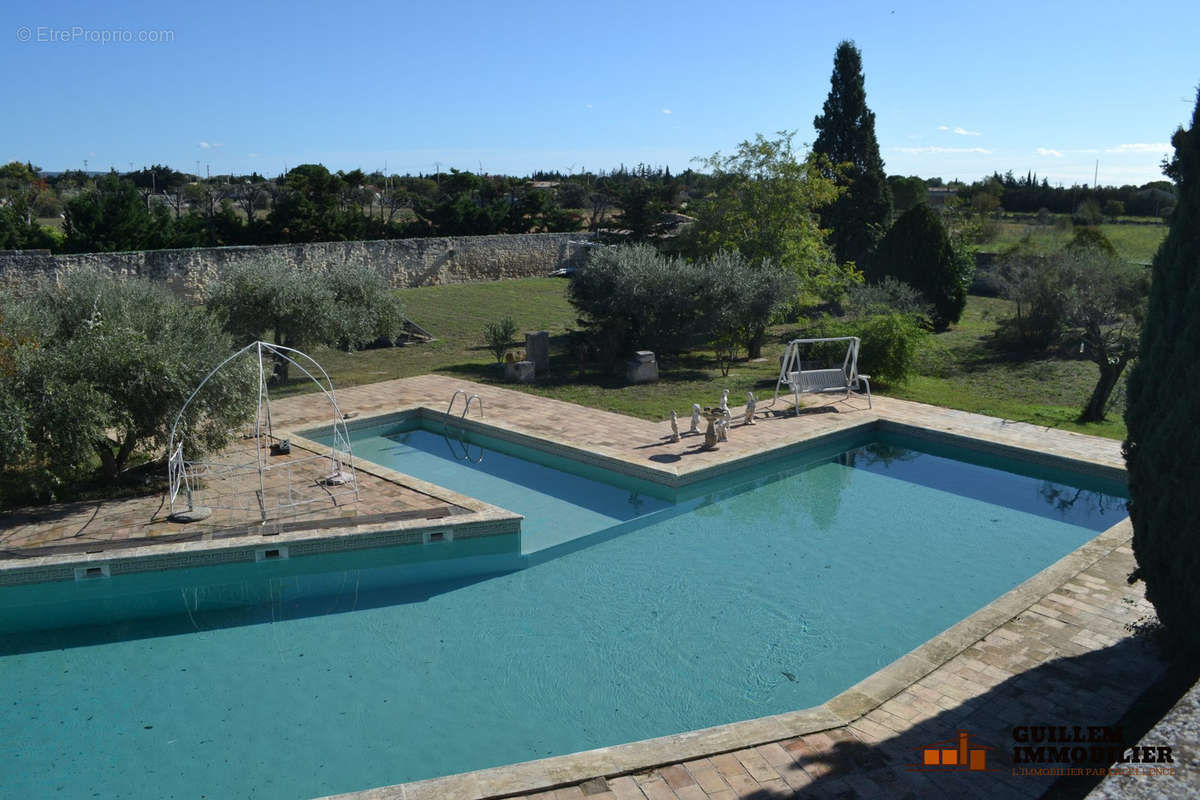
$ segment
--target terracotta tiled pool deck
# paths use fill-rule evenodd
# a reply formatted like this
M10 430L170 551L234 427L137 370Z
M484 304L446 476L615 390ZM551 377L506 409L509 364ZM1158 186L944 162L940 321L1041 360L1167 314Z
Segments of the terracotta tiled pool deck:
M792 797L1039 797L1055 778L1024 773L1011 762L1015 725L1112 725L1167 668L1149 638L1136 633L1153 614L1138 585L1125 583L1133 564L1129 524L1123 522L873 676L815 708L675 736L359 793L363 799L513 797L678 800ZM968 439L979 448L1117 477L1124 470L1118 442L880 397L870 409L860 397L784 416L792 402L760 400L756 424L743 427L737 407L728 440L715 452L700 451L697 434L671 444L669 423L641 420L442 376L423 376L339 390L340 409L362 418L408 409L443 410L456 388L481 396L488 428L513 438L533 437L672 484L720 473L733 461L865 426L899 430L932 439ZM164 522L160 497L55 508L35 514L0 516L0 570L27 555L70 559L71 551L123 546L216 547L280 534L234 519L215 522L185 542L171 541L181 527ZM451 513L500 519L501 511L370 465L359 465L362 491L358 502L314 510L301 524L306 536L345 534L347 528L418 526ZM952 739L967 730L973 746L988 746L988 772L921 770L921 748ZM309 395L272 402L276 432L297 432L329 421L321 398ZM695 400L703 405L717 405L719 390ZM688 409L678 409L682 430L687 428Z

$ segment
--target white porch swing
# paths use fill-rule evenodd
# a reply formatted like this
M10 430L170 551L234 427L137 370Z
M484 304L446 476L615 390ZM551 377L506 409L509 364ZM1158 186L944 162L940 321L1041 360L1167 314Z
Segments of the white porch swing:
M858 373L859 337L847 336L791 340L787 345L781 364L775 394L776 402L782 387L786 385L794 395L794 413L799 413L800 393L844 393L844 399L848 399L852 391L862 395L864 388L869 408L872 407L869 380L870 376ZM843 341L848 345L841 368L805 369L801 359L802 347Z

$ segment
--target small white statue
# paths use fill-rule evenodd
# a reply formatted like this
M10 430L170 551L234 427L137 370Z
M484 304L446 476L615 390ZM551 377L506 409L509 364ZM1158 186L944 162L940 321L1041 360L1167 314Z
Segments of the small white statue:
M691 421L689 433L699 433L700 431L699 425L700 425L701 412L702 410L698 403L694 403L692 407Z
M673 409L670 414L670 423L672 432L670 438L670 442L679 442L681 438L679 432L676 412Z
M746 394L746 404L743 424L748 425L754 424L754 417L756 406L756 399L753 394L754 393L748 391Z
M726 415L716 421L715 426L717 437L717 441L722 442L727 441L727 432L729 424L729 417Z
M729 410L728 407L728 401L729 389L724 389L719 407L721 411L728 415Z

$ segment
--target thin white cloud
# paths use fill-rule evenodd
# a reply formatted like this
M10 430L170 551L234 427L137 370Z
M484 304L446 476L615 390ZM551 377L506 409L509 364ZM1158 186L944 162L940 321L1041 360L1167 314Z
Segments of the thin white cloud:
M669 115L673 113L671 109L667 108L660 109L662 114Z
M592 103L588 103L584 105L586 106L585 107L589 109L593 108L593 104Z
M949 127L945 125L939 125L937 130L944 131L948 131Z
M1041 156L1048 157L1053 157L1060 158L1065 157L1063 153L1057 150L1040 147L1036 148L1036 153Z
M198 142L198 147L205 150L219 148L222 146L222 143L217 142L217 143L205 141Z
M910 154L927 154L968 153L989 154L993 151L983 148L966 148L931 146L925 146L923 147L896 147L890 148L894 151Z
M965 129L961 127L955 127L953 132L958 135L971 136L978 136L982 134L978 131L973 131Z
M252 152L247 154L249 158L257 158L261 157L261 154Z
M1122 144L1106 150L1107 153L1163 153L1171 149L1170 145L1166 143L1133 143L1129 144Z

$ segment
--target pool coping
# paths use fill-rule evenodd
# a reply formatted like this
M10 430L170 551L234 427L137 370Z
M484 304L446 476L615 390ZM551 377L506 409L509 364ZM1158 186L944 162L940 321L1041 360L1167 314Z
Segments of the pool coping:
M800 710L585 751L388 786L327 796L321 800L436 800L447 797L483 800L547 791L599 777L611 778L650 770L672 764L768 744L844 726L855 722L942 666L1070 580L1132 541L1132 523L1125 518L973 613L822 704ZM875 431L891 432L1105 479L1125 481L1125 470L1110 465L874 416L801 441L744 455L724 463L683 471L638 464L502 427L469 420L456 421L468 430L677 488L792 452ZM355 419L351 428L371 427L409 416L444 419L444 414L427 406L415 405Z
M286 547L290 558L340 551L424 544L428 530L451 530L454 540L518 533L523 516L474 498L369 462L355 462L355 469L408 487L453 506L449 513L413 511L411 517L356 524L356 512L350 512L343 524L320 521L291 523L287 520L271 521L257 533L160 543L144 542L131 547L94 542L95 550L64 552L0 560L0 587L41 582L77 580L77 569L103 567L109 576L141 572L240 563L255 563L263 549ZM326 451L325 446L293 434L288 434L295 446L315 452ZM256 526L237 527L239 532Z

